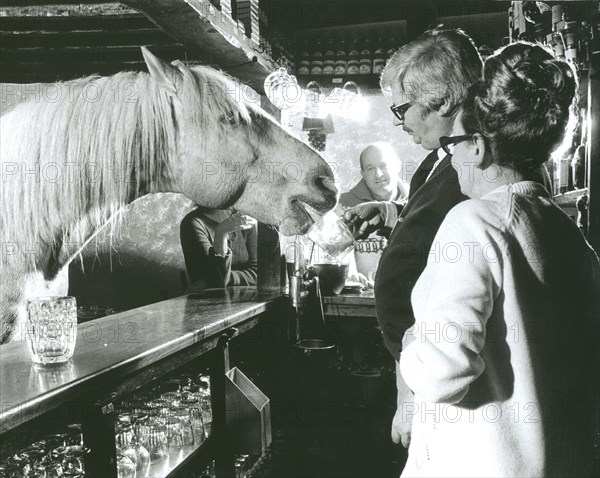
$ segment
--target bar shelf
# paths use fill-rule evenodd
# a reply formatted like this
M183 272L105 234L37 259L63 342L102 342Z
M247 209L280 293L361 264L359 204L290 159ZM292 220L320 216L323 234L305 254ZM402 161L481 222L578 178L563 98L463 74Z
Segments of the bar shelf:
M172 372L188 369L209 371L211 388L212 427L211 434L202 443L184 446L164 460L151 464L150 476L173 476L202 457L210 456L217 462L217 476L227 476L228 467L233 468L233 455L229 453L225 416L225 373L229 370L228 341L258 325L261 315L277 309L282 298L279 292L258 292L253 287L211 290L188 295L80 324L74 357L65 368L41 369L32 365L25 341L15 341L0 347L0 453L3 460L37 440L48 422L81 422L83 427L83 441L91 450L86 461L87 477L116 477L116 446L115 429L119 401L142 387L154 385Z

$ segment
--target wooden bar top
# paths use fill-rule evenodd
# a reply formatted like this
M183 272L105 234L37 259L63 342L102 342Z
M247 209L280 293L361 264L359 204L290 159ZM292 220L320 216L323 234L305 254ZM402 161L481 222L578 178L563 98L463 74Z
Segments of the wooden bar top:
M342 317L346 316L357 317L369 317L376 318L375 307L374 289L368 289L358 294L343 293L335 296L322 296L324 311L325 315Z
M115 387L121 378L156 362L193 344L204 341L219 334L228 328L242 323L270 309L276 299L282 296L279 292L257 292L255 288L244 287L208 291L187 295L113 315L78 325L76 346L73 359L64 365L44 366L35 365L31 360L25 337L0 347L0 433L9 430L81 393L108 376Z

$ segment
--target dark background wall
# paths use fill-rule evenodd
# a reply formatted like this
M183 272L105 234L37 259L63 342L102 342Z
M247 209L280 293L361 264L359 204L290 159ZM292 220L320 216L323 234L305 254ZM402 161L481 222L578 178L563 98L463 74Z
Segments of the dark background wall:
M103 231L83 250L81 258L73 260L69 272L69 293L77 298L79 304L108 306L120 309L128 309L181 295L185 286L182 275L186 271L179 240L179 222L192 209L193 204L182 195L162 193L146 196L133 203L123 212L121 222L113 231Z

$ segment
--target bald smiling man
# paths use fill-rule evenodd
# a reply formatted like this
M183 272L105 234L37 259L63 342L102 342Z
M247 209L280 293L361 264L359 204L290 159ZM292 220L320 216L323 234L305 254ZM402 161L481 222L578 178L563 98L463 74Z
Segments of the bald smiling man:
M402 181L399 176L401 164L394 149L387 143L373 143L365 148L360 155L361 179L351 190L341 195L340 203L343 208L353 207L364 202L375 201L401 201L407 197L408 193L407 187Z

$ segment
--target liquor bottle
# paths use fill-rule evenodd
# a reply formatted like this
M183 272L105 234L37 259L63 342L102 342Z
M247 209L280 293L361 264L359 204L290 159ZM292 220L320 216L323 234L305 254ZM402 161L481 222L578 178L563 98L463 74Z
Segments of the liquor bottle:
M302 51L300 55L300 59L298 63L298 67L296 71L298 75L310 75L310 60L309 43L306 38L303 43Z
M351 45L349 49L347 67L347 75L356 75L360 73L360 66L359 57L360 55L358 47L358 41L355 37L351 43Z
M323 75L323 55L321 41L320 39L316 39L315 46L312 57L310 71L311 76L319 75Z
M335 71L335 51L333 38L329 38L323 56L323 75L333 75Z
M335 69L334 71L335 75L345 75L347 71L347 60L346 41L342 38L339 42L335 58Z
M383 39L380 35L378 38L373 60L373 74L380 74L383 70L385 66L386 60L386 52L384 43Z
M372 53L371 48L370 41L369 37L366 37L363 42L362 51L361 49L359 64L359 73L362 75L367 75L372 74Z

